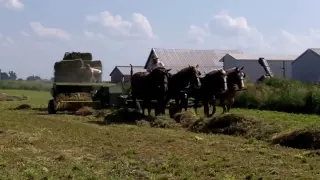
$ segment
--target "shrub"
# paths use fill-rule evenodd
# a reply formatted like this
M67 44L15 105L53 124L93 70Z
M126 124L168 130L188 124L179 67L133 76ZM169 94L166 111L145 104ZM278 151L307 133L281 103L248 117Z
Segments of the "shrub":
M320 90L319 86L307 83L303 83L299 81L281 78L274 78L270 79L267 79L264 81L254 85L249 83L246 91L242 91L237 93L235 102L234 107L248 108L248 109L252 108L264 110L270 110L297 113L313 113L320 114Z
M1 80L0 83L0 89L9 89L26 90L44 91L49 91L52 87L52 83L50 82L41 82L33 81L35 82L29 81L19 80L13 81L15 80Z

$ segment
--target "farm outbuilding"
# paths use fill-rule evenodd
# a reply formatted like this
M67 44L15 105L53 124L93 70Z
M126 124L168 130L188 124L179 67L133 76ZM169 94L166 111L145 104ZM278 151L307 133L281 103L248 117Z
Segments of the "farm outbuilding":
M259 78L266 73L263 67L259 64L258 60L261 56L262 57L267 61L271 70L275 77L290 78L291 78L292 74L292 68L291 63L295 60L297 56L293 55L265 55L245 53L229 53L220 59L220 62L224 64L224 69L228 69L237 66L241 67L244 66L244 70L243 70L246 74L246 79L251 82L256 82L258 78Z
M131 67L129 66L116 66L110 74L111 78L111 82L114 83L120 83L122 81L122 77L124 77L124 82L129 82L130 80L130 75ZM139 72L143 72L147 71L142 67L144 66L133 66L133 73Z
M320 81L320 67L319 69L320 63L320 48L309 48L298 57L297 57L295 61L292 62L292 79L298 80L304 82L315 83L319 83Z
M159 60L163 62L165 67L168 69L172 69L170 72L174 74L179 70L188 66L189 65L199 65L199 69L201 73L208 72L214 69L223 68L223 62L219 62L220 59L228 53L242 53L237 50L207 50L185 49L174 49L156 48L152 48L144 68L147 69L150 67L152 57L156 57L160 59Z

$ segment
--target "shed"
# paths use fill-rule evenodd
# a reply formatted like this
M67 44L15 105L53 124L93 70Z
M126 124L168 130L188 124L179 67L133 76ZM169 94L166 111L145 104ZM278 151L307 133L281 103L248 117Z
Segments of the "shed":
M179 70L188 66L189 65L199 65L199 69L201 73L208 72L215 69L223 68L223 62L219 62L220 59L228 53L242 53L241 51L235 50L224 50L216 49L208 50L186 49L176 49L156 48L152 48L144 67L147 70L150 66L152 57L158 57L160 61L162 61L167 69L172 69L170 72L174 74Z
M111 78L111 82L114 83L120 83L122 81L122 77L124 77L124 82L129 82L130 80L130 75L131 67L129 66L115 66L115 67L110 74ZM144 66L133 66L133 73L139 72L143 72L147 71L142 67Z
M297 57L295 61L292 62L292 79L298 80L303 82L316 83L320 82L320 67L319 69L320 61L320 48L309 48L298 57Z
M258 60L261 56L262 57L267 61L271 70L275 77L291 78L292 72L292 68L291 63L295 60L297 56L295 55L282 55L260 54L240 53L228 53L219 61L224 63L224 69L227 69L232 68L237 66L240 67L244 66L244 70L243 70L246 74L246 79L251 82L256 82L258 78L259 78L266 73L263 67L259 64Z

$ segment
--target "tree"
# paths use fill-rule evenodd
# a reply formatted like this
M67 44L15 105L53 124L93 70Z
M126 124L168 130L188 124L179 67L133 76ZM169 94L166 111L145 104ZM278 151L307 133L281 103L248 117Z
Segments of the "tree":
M10 80L16 80L17 78L17 76L15 72L11 71L9 71L9 76Z
M35 76L34 75L27 77L26 80L29 81L35 81L42 80L39 76Z
M8 74L5 72L1 72L0 74L1 78L0 79L3 80L9 80L10 79Z

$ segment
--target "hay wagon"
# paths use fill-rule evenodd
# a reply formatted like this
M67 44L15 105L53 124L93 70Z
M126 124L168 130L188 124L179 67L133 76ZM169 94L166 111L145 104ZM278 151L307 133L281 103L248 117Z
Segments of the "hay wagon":
M60 111L75 111L84 106L91 107L95 109L99 109L113 107L119 107L122 103L119 97L122 93L121 89L117 86L112 84L104 83L54 83L53 87L50 92L50 93L53 98L49 100L48 105L48 114L54 114Z
M80 108L84 106L90 106L96 108L102 108L115 105L120 104L117 97L122 93L122 89L115 84L107 83L102 82L102 65L101 61L97 60L92 60L92 55L89 53L71 52L73 53L66 52L62 60L55 63L54 66L54 81L53 86L50 92L52 99L49 100L48 105L48 114L54 114L58 111L64 111L75 110ZM93 69L99 73L93 73Z

